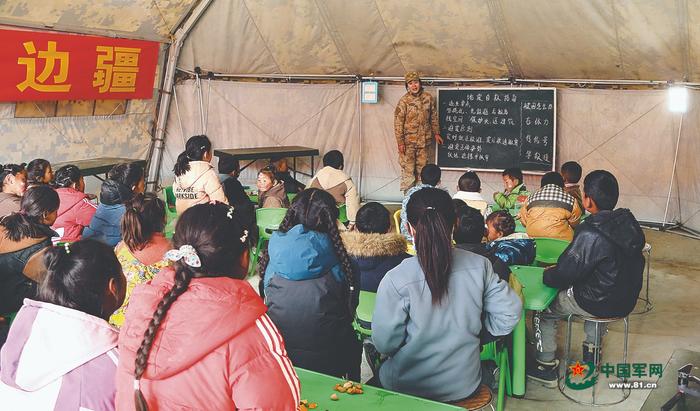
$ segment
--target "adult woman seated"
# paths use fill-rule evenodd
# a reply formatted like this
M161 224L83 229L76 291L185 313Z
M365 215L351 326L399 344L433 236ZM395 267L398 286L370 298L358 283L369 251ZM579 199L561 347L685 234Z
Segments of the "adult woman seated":
M31 298L35 296L40 275L43 271L42 251L52 245L51 238L58 235L49 227L55 222L59 205L59 196L51 187L44 185L28 189L22 198L19 212L5 217L0 220L0 315L16 312L22 305L24 298Z
M409 229L414 238L417 256L405 260L385 276L379 285L372 325L372 339L378 351L389 357L379 368L380 384L388 389L445 402L459 402L471 396L479 387L481 378L479 336L482 326L482 314L488 331L495 336L508 335L519 321L521 313L521 302L512 289L494 273L491 263L484 257L453 247L451 237L456 214L449 195L441 189L423 188L412 195L407 206Z

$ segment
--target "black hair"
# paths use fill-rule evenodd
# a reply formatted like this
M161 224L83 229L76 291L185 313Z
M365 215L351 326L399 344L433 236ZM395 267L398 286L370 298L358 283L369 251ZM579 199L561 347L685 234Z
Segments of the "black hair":
M5 178L9 175L17 176L16 175L26 171L25 166L27 164L23 163L21 164L6 164L1 166L0 175L0 191L3 189Z
M355 286L355 275L352 264L340 235L337 224L339 213L335 200L329 192L319 189L311 188L301 192L297 195L279 227L278 231L285 233L295 226L301 224L307 229L327 234L331 241L336 256L340 262L348 285L348 305L350 313L354 316L355 310L354 306L355 296L358 291ZM268 252L262 252L259 262L259 272L262 282L269 260Z
M122 267L114 253L113 248L95 240L88 239L72 243L68 245L51 247L45 253L43 257L46 274L39 287L38 294L38 299L45 302L77 310L104 319L113 313L103 311L103 302L110 279L116 280L120 287L126 287L122 272Z
M505 169L502 173L502 176L507 176L511 178L511 179L515 179L519 181L520 184L524 183L523 182L523 174L521 169L516 167L511 167L513 168L509 168Z
M54 178L54 185L58 188L63 188L68 187L78 182L81 178L82 174L80 170L77 166L73 165L67 165L63 166L56 171Z
M437 165L433 164L428 164L423 167L420 174L421 176L421 182L432 186L436 186L439 182L441 178L441 169Z
M481 192L481 183L480 179L476 173L472 171L467 171L460 177L458 183L458 187L460 191L469 192Z
M114 166L108 173L107 177L111 180L116 181L131 189L141 180L144 178L144 168L134 161L130 163L121 163Z
M432 296L432 302L435 306L440 303L448 292L449 279L451 271L452 257L452 235L455 219L455 212L452 200L446 191L439 189L426 187L415 192L411 195L406 208L408 221L415 230L414 242L416 254Z
M561 173L563 177L567 183L577 183L580 181L582 174L582 168L580 164L575 161L569 161L564 163L561 167Z
M240 171L240 164L238 159L228 156L219 157L218 166L218 170L220 174L229 174L235 171Z
M548 172L542 176L541 181L541 187L552 184L558 186L562 188L565 186L563 177L559 173L555 172Z
M512 235L515 231L515 221L512 215L508 211L504 210L500 210L492 213L486 218L486 223L492 223L493 227L504 236Z
M586 196L592 199L600 210L613 210L615 207L619 198L619 187L618 182L613 174L605 170L595 170L587 175L584 180L584 192Z
M44 159L33 159L27 166L28 180L28 184L45 184L43 180L47 169L51 167L50 162Z
M381 204L377 202L368 202L358 210L356 218L356 226L357 230L363 233L377 233L382 234L387 233L391 225L390 214L388 210Z
M460 199L454 198L453 197L452 201L455 211L460 207L465 206L466 204L466 202Z
M169 309L179 296L186 292L193 278L208 277L226 277L242 279L246 276L246 270L238 270L239 259L247 247L247 233L240 222L239 217L233 208L221 203L214 204L200 204L187 209L178 219L172 244L178 249L185 244L193 247L201 261L201 267L195 268L189 266L181 260L173 263L175 271L175 279L173 287L159 302L145 332L144 337L136 354L134 376L137 381L141 379L148 365L148 358L157 332ZM141 391L137 388L134 393L136 409L141 411L149 409Z
M205 135L196 135L188 139L186 143L185 150L178 157L173 170L176 176L180 176L186 173L190 169L189 162L192 161L201 161L206 153L210 151L212 146L209 138Z
M480 211L467 205L464 205L456 209L456 221L453 234L454 239L457 244L465 244L481 243L485 232L485 223L484 218Z
M147 244L155 233L162 233L164 229L166 221L165 203L155 193L146 193L144 194L138 193L130 200L125 203L125 211L121 223L121 230L124 242L131 251L135 251L142 250Z
M336 169L343 169L344 165L344 159L343 155L340 151L336 150L332 150L328 152L323 156L323 165L332 167Z
M6 230L6 234L7 238L14 242L19 241L24 238L41 238L46 236L46 227L42 222L47 214L58 210L60 202L59 197L54 189L46 185L40 185L28 189L22 197L20 204L20 212L10 214L1 219L0 223Z

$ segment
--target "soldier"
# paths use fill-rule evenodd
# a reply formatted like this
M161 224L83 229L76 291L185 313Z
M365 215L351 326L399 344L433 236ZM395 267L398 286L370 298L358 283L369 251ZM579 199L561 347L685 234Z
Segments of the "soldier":
M408 72L405 76L405 85L407 92L399 101L395 109L394 128L397 141L401 168L401 190L405 192L419 181L422 168L427 164L430 149L435 135L436 142L442 145L443 141L439 134L438 117L435 98L423 89L421 81L416 72Z

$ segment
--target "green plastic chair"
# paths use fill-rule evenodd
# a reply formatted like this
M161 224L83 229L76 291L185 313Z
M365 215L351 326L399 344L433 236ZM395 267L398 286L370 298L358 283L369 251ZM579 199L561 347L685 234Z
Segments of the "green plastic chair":
M534 238L536 245L536 253L535 262L544 265L551 265L556 264L561 255L568 246L570 242L564 240L538 237L539 238Z
M499 369L499 377L497 399L497 411L503 411L505 403L505 395L512 395L512 389L511 372L509 362L509 354L506 344L499 341L493 341L483 346L480 355L481 361L490 360L494 361L497 365Z
M297 193L287 193L287 196L288 200L290 203L291 204L296 196L297 196Z
M371 326L373 313L376 301L376 293L365 291L360 291L359 298L359 303L356 312L356 317L353 323L353 326L360 337L360 339L370 338L372 334Z
M347 209L346 204L343 204L338 206L339 215L338 219L341 223L346 224L349 222L347 215Z
M172 186L167 186L164 190L165 194L166 210L166 225L164 229L164 233L167 239L172 239L175 231L175 228L178 216L176 210L175 202L176 202Z
M273 232L278 229L287 212L287 208L261 208L256 210L256 218L259 234L257 243L249 273L252 274L255 270L261 249L264 241L269 241L270 238Z

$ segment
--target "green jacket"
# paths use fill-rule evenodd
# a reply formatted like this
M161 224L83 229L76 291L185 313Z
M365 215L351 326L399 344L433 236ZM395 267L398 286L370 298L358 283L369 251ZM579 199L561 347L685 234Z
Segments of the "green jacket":
M506 195L500 192L494 194L493 198L496 204L502 209L513 209L518 203L518 197L525 196L523 203L530 194L525 187L523 182L512 190L510 194Z

